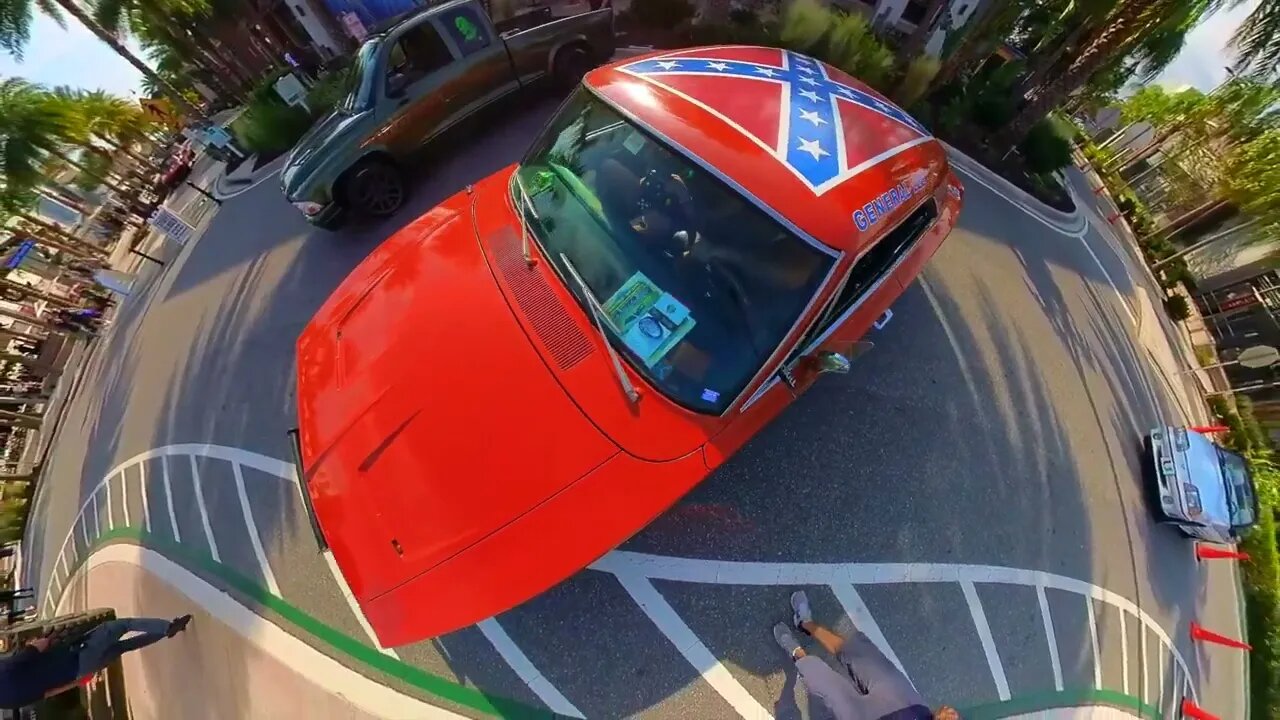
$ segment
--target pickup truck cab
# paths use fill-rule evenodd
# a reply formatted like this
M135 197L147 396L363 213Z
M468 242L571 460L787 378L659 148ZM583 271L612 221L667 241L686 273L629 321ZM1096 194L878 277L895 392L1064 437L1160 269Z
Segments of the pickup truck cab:
M610 57L614 50L612 9L608 7L524 29L499 32L477 0L457 0L416 12L366 40L347 72L347 93L336 109L302 138L289 155L281 172L282 191L313 225L333 229L348 210L368 216L389 216L402 205L407 194L401 164L425 143L499 99L548 76L565 86L576 84L586 71Z

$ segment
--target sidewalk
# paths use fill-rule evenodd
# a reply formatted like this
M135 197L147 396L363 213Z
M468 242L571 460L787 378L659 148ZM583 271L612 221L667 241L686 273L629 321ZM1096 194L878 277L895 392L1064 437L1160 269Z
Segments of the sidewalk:
M1136 235L1122 216L1118 216L1119 210L1109 191L1104 188L1099 193L1093 190L1104 186L1093 166L1087 164L1078 174L1089 191L1084 198L1077 196L1089 216L1089 220L1102 236L1113 238L1116 246L1127 259L1126 265L1139 268L1141 278L1133 278L1137 308L1139 341L1147 351L1169 389L1177 398L1190 419L1197 424L1208 424L1211 417L1204 400L1206 394L1222 389L1209 372L1202 369L1194 351L1193 338L1198 329L1203 344L1209 340L1195 305L1191 302L1192 316L1186 322L1174 323L1164 310L1164 302L1169 296L1160 285L1141 252ZM1084 160L1077 151L1074 156L1077 162Z
M131 718L135 720L205 717L228 718L344 718L352 720L383 718L425 718L459 720L464 716L411 697L343 665L290 633L288 629L156 551L119 541L99 548L74 574L58 607L58 615L98 607L114 607L118 617L173 617L190 613L194 619L185 634L124 656L121 662Z

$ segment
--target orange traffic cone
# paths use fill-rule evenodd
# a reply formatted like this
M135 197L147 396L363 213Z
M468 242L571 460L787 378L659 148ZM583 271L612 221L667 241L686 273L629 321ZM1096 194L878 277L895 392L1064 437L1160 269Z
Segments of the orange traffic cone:
M1121 212L1116 212L1109 215L1106 220L1109 224L1113 224L1117 219L1121 217Z
M1194 621L1190 623L1190 634L1193 641L1197 641L1218 644L1233 648L1251 651L1252 647L1248 644L1235 639L1207 630Z
M1196 720L1221 720L1216 716L1211 714L1198 707L1190 698L1184 698L1182 703L1181 712L1182 718L1190 718Z
M1219 559L1249 560L1249 554L1237 550L1220 548L1207 543L1197 542L1195 545L1195 555L1198 560Z
M1230 430L1229 426L1217 425L1210 425L1208 426L1195 426L1188 428L1188 429L1198 433L1205 434L1222 432L1226 432Z

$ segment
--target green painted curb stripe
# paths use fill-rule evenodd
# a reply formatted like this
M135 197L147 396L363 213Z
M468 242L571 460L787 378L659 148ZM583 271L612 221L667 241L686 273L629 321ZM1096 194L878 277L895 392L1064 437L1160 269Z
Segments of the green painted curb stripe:
M204 553L149 534L138 528L117 528L100 535L93 548L112 543L130 542L159 552L172 560L178 561L189 569L195 568L220 580L233 590L277 614L334 651L401 681L426 693L476 711L504 718L523 719L542 719L559 717L554 713L505 698L495 697L435 675L386 655L313 617L262 587L257 583ZM83 559L77 561L71 574L75 573L83 563Z
M1019 696L1006 701L975 706L958 710L965 720L993 720L1051 709L1103 705L1131 711L1148 720L1161 720L1162 715L1158 707L1143 703L1140 699L1117 691L1101 689L1069 689L1062 691L1050 691Z

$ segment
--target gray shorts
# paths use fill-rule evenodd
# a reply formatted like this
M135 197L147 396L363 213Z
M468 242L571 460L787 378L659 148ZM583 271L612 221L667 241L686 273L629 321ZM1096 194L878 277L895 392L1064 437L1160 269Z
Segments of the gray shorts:
M928 713L924 700L905 677L863 633L855 632L846 642L844 647L837 657L839 664L838 670L816 656L808 655L796 661L797 670L808 691L822 700L837 720L875 720L918 706L923 713ZM927 719L932 714L919 714ZM903 717L913 717L908 711Z

